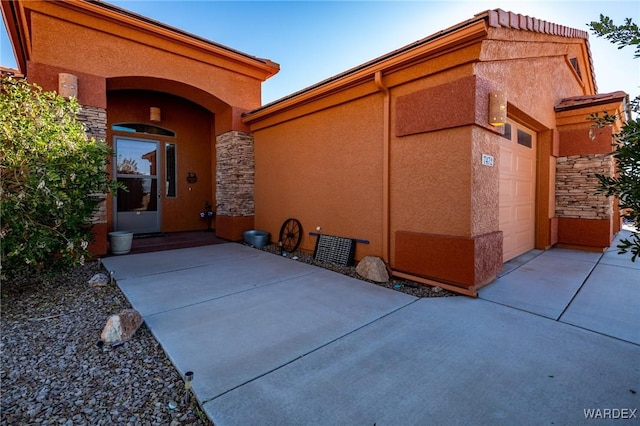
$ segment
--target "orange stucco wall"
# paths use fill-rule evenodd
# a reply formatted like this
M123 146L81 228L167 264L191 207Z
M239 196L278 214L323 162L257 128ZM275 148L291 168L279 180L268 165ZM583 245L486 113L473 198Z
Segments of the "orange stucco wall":
M583 128L562 130L560 134L561 140L559 156L566 156L592 154L605 154L613 151L612 143L613 139L612 137L613 129L609 127L594 129L590 127L590 123L586 119ZM593 138L589 135L593 135Z
M610 219L606 220L575 218L560 217L558 220L559 224L558 229L558 242L560 246L565 247L593 251L603 251L611 245L614 229L613 221Z
M199 213L207 201L215 207L215 151L211 142L211 126L212 116L210 112L184 99L156 92L140 91L116 91L108 93L108 140L111 144L115 136L161 141L162 165L160 172L160 181L163 186L165 181L164 175L165 171L164 144L168 142L176 144L177 168L177 197L173 198L162 197L162 231L167 232L206 229L206 223L200 220ZM124 122L143 123L162 126L175 132L176 137L170 137L111 131L111 125ZM150 123L148 109L152 106L162 108L162 123ZM188 172L196 173L199 181L190 184L185 180Z
M487 125L489 91L499 90L507 92L510 118L521 122L538 133L540 144L537 165L536 248L549 248L558 236L555 216L554 172L558 146L554 105L564 98L591 93L590 81L581 81L567 58L576 57L586 76L589 70L583 40L523 31L488 29L488 38L471 43L467 39L463 46L416 60L403 67L394 64L390 69L365 77L341 91L333 88L316 99L298 103L288 100L286 106L249 121L256 140L256 226L275 233L286 217L298 217L307 231L321 225L325 233L372 240L368 247L358 246L357 260L366 254L382 256L388 243L389 265L401 271L467 288L477 288L493 280L502 266L501 233L499 229L499 144L502 130ZM389 155L388 171L389 201L384 199L386 143ZM494 156L495 167L482 166L482 153ZM312 249L314 240L305 235L303 248ZM385 211L388 207L388 236L384 236ZM389 113L385 116L385 102L389 102Z
M316 227L321 226L323 233L339 236L369 240L370 244L358 244L356 250L357 257L378 253L381 249L382 169L380 162L382 150L382 112L381 95L373 94L353 101L347 105L341 104L257 132L255 136L255 203L256 207L255 224L256 228L269 231L276 242L280 227L287 218L298 218L305 231L301 248L313 251L316 237L310 237L308 232L316 232Z
M77 89L78 93L77 99L80 104L85 105L106 108L106 79L102 76L81 72L74 70L74 74L78 79L78 85ZM28 80L37 84L47 91L58 91L58 74L71 72L68 68L59 67L31 61L28 64Z
M260 105L260 75L240 75L238 71L242 70L242 66L227 59L219 59L219 63L212 64L211 56L187 44L173 42L166 37L132 25L128 27L102 17L83 13L72 8L62 8L52 2L38 2L28 6L35 9L30 13L32 61L108 78L122 76L146 76L180 82L199 88L230 105L254 108Z
M498 158L499 136L493 129L486 128L486 119L488 111L485 100L491 88L491 83L473 76L468 76L429 88L411 92L412 87L422 87L424 80L408 84L398 89L400 93L410 92L396 97L395 109L396 113L391 116L397 134L392 138L391 187L393 208L392 228L468 237L496 231L498 223L497 208L497 168L481 166L481 155L488 154ZM456 219L452 224L452 214Z
M222 134L231 130L249 130L241 119L243 113L260 106L262 82L278 71L278 65L268 60L262 60L189 35L130 14L109 5L87 2L15 1L2 4L12 42L21 48L18 59L21 70L31 82L38 83L47 90L57 90L59 72L70 73L78 77L78 99L81 104L104 108L106 104L106 91L140 89L166 93L181 97L200 105L214 114L216 133Z
M480 165L482 153L499 158L499 135L485 125L488 112L486 101L493 84L472 75L412 92L412 87L423 87L424 81L406 84L398 92L407 94L398 97L392 117L396 134L392 139L391 160L391 233L391 265L399 270L465 287L479 286L491 282L500 268L502 234L498 230L498 168Z
M437 235L422 233L399 231L395 234L399 249L394 268L402 272L407 271L422 277L433 279L456 286L470 288L482 286L492 281L499 269L492 256L487 256L486 253L496 253L496 257L502 255L502 236L501 232L490 233L476 238Z

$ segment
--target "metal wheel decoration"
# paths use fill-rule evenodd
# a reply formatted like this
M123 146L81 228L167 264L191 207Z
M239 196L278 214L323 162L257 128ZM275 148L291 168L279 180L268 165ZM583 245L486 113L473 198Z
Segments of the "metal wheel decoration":
M295 251L299 247L302 237L302 227L299 221L293 218L289 218L283 223L281 227L279 236L279 240L282 244L282 250L290 253Z

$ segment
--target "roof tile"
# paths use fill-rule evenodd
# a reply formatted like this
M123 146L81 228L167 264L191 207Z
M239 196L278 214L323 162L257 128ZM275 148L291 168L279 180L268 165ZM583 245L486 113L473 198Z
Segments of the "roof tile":
M509 12L510 22L511 29L512 28L517 29L521 29L519 27L519 15L516 14L512 12Z
M617 91L615 92L600 94L579 96L566 98L560 101L555 107L556 112L569 110L587 106L595 106L612 102L621 101L625 99L628 95L623 91Z
M499 9L498 11L499 19L498 21L500 25L501 26L509 28L509 14L503 10Z

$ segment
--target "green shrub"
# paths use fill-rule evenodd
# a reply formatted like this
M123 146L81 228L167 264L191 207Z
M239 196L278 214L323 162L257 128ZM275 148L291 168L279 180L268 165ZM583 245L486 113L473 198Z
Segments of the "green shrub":
M612 154L616 162L617 175L612 177L599 174L595 174L600 184L596 193L617 197L619 206L623 216L630 222L640 228L640 118L626 122L619 133L615 134L616 144ZM622 239L617 247L620 254L631 253L634 262L640 254L640 234L633 231L629 238ZM602 117L594 113L591 117L597 127L612 123L614 118L605 111Z
M618 198L623 217L635 225L635 231L631 233L629 238L622 239L618 247L618 254L632 253L631 261L635 261L640 255L640 190L640 120L637 116L640 112L640 96L630 102L630 108L636 114L636 119L630 119L624 123L620 132L615 135L616 143L613 154L617 170L617 176L613 177L601 175L596 175L599 181L598 193L614 196ZM617 44L619 49L631 46L635 46L634 58L640 58L640 28L629 18L625 18L623 25L617 25L608 17L601 14L599 21L594 21L589 24L592 31L596 36L605 38L612 43ZM598 114L592 114L590 118L593 122L595 127L601 127L613 124L620 118L604 110L602 117Z
M21 79L1 78L0 83L0 166L1 176L0 199L0 223L2 274L6 278L24 272L57 271L82 263L88 254L87 247L92 237L90 222L101 199L94 194L107 193L116 188L107 174L108 159L111 154L110 148L103 142L87 137L84 126L76 117L81 108L75 99L66 100L53 92L47 92Z

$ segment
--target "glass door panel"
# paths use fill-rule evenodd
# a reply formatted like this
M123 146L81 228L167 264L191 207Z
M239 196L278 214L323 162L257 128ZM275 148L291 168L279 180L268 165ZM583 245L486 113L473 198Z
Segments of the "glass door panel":
M116 178L126 189L118 189L115 203L116 217L116 229L131 231L135 233L160 232L160 205L158 201L161 195L158 186L159 155L158 143L154 141L116 138Z

